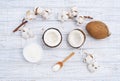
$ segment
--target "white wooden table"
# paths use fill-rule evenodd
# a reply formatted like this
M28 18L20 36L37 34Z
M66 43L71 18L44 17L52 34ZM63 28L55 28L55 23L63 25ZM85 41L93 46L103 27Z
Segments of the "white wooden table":
M120 0L0 0L0 81L120 81ZM36 21L30 22L29 24L25 25L29 27L33 30L37 37L37 40L40 44L44 50L44 54L42 59L40 63L34 64L28 62L24 59L22 54L22 50L26 41L25 40L21 38L20 33L16 32L18 33L13 34L12 31L15 27L17 27L21 20L24 16L26 11L29 10L33 9L35 6L39 6L44 8L48 8L52 9L53 14L52 12L50 19L46 21L44 21L38 18ZM94 19L103 21L104 22L108 25L111 32L111 36L103 40L96 40L89 36L85 29L85 24L90 21L86 21L85 23L80 26L76 26L74 22L70 21L61 24L61 23L57 21L56 16L57 12L59 12L63 9L68 9L73 6L75 6L79 7L79 12L80 10L81 15L89 15L94 17ZM74 49L69 46L66 41L66 37L69 32L75 28L79 28L83 30L86 34L87 38L85 43L82 47L82 49L86 50L89 52L94 54L97 60L97 61L101 66L100 70L94 73L89 73L89 72L86 68L86 63L85 65L82 61L81 49ZM49 28L52 27L58 28L62 33L63 35L63 40L60 46L52 49L45 46L42 42L41 37L45 29ZM65 57L72 51L76 53L74 57L69 60L62 69L61 71L55 73L51 71L51 66L58 61L62 60Z

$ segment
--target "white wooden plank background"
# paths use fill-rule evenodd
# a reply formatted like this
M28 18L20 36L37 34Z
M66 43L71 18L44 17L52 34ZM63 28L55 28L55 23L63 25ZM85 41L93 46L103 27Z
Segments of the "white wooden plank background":
M120 81L120 0L0 0L0 81L53 81ZM19 33L13 34L12 35L12 31L21 21L21 20L24 16L26 11L34 8L35 6L39 6L44 8L48 8L52 9L52 14L50 19L46 21L44 21L38 18L36 21L30 22L30 23L26 25L31 28L37 36L37 40L40 44L44 50L44 53L42 61L40 63L34 64L26 62L22 54L22 50L26 42L25 40L21 38ZM73 6L75 6L79 7L79 12L80 10L81 15L89 15L94 17L94 19L104 21L108 25L111 32L112 33L110 37L103 40L96 40L90 37L86 31L85 26L88 21L87 21L83 24L80 26L76 26L74 22L68 21L64 23L61 24L60 22L56 21L56 14L62 10L63 9L68 9ZM86 50L91 53L93 53L96 57L98 62L101 66L100 70L97 72L92 74L87 71L85 63L82 63L82 59L81 50L79 49L74 49L69 46L66 41L67 34L72 30L76 28L79 28L83 30L86 34L87 35L87 39L85 43L82 47L82 49ZM63 36L63 40L62 44L58 47L52 49L47 47L42 43L41 36L45 29L50 28L48 27L53 27L57 28L62 32ZM51 70L51 66L58 61L61 60L71 52L72 51L73 51L77 54L67 62L62 70L56 73L52 72Z

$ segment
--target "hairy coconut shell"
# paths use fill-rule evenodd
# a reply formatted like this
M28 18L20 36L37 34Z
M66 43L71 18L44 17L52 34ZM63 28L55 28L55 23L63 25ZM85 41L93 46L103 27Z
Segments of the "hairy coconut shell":
M94 38L99 39L103 39L109 36L110 35L109 30L106 24L100 21L91 21L93 22L89 22L86 26L86 29L90 35Z

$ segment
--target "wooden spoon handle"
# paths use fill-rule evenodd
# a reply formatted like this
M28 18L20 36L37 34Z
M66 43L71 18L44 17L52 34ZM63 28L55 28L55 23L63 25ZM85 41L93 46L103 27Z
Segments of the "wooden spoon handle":
M64 63L65 62L75 54L73 51L70 55L65 58L62 62Z

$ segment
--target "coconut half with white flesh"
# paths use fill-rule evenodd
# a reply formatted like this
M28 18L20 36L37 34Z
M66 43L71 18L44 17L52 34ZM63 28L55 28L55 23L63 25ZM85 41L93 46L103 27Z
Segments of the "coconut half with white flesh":
M46 45L49 47L51 47L51 48L59 46L62 41L62 35L60 31L58 29L54 28L51 28L47 29L44 33L42 37L43 41L45 44Z
M75 29L71 31L68 36L68 40L67 38L69 44L71 44L69 45L75 48L78 48L82 46L84 43L86 39L86 37L83 31L79 29Z

